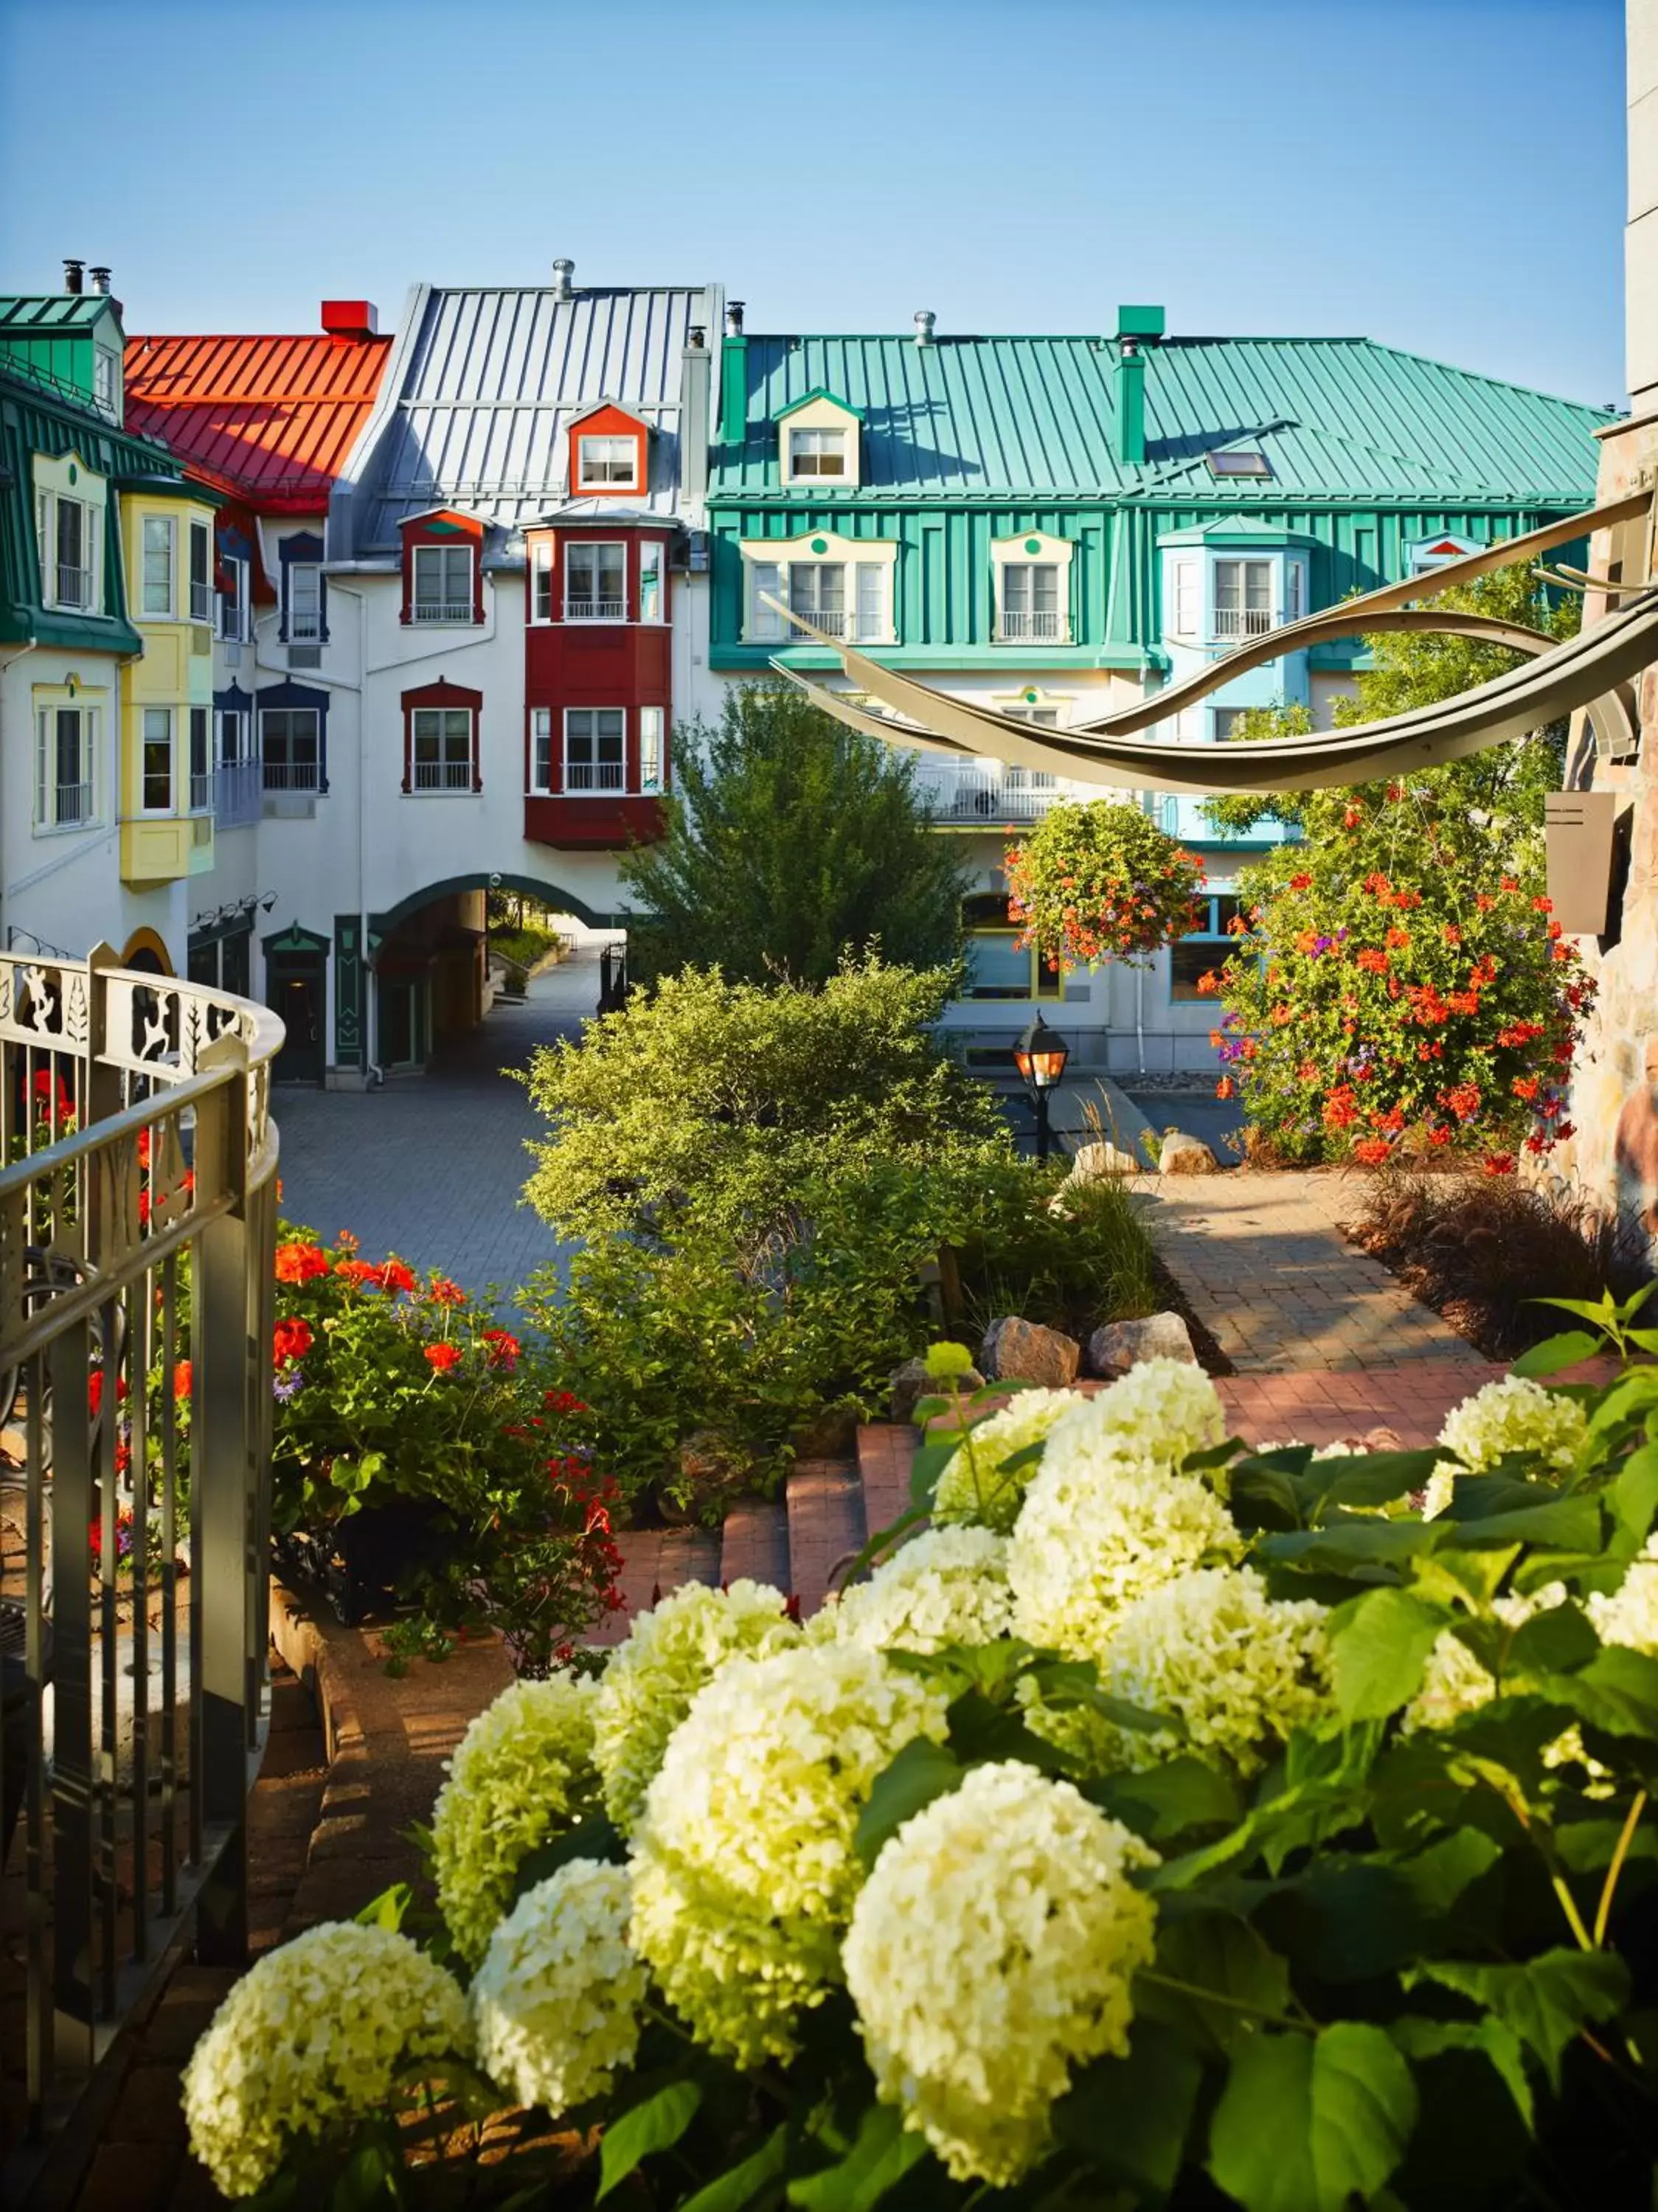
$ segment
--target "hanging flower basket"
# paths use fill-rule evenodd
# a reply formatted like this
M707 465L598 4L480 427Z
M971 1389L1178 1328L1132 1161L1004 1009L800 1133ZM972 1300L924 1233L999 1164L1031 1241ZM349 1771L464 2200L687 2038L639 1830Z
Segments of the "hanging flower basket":
M1064 802L1051 808L1021 845L1008 849L1005 863L1009 916L1022 930L1021 941L1068 971L1110 957L1138 961L1200 925L1198 900L1205 879L1201 864L1137 806L1126 802Z

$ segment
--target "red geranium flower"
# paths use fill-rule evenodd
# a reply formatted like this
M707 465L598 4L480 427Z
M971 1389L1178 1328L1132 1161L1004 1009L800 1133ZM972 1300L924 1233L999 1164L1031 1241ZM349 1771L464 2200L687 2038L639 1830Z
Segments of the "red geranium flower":
M460 1348L448 1341L437 1341L424 1346L424 1357L437 1373L447 1373L458 1364L462 1357Z
M292 1284L301 1284L328 1273L328 1261L322 1247L317 1243L296 1242L278 1245L275 1256L275 1273L277 1280Z
M1390 1156L1392 1147L1385 1138L1377 1137L1361 1140L1353 1146L1354 1158L1367 1164L1379 1164Z
M310 1324L302 1317L278 1319L275 1326L273 1346L274 1363L278 1365L302 1358L311 1348L314 1340Z
M466 1294L460 1285L448 1278L439 1275L434 1277L427 1294L432 1302L443 1306L455 1306L465 1303Z
M482 1333L483 1340L490 1346L488 1356L490 1366L510 1372L515 1369L521 1347L518 1339L503 1328L485 1328Z
M414 1275L404 1263L393 1258L387 1261L375 1271L381 1288L392 1296L403 1291L413 1292L416 1286Z
M175 1400L183 1401L190 1396L192 1385L192 1366L190 1359L178 1361L175 1366L174 1385Z

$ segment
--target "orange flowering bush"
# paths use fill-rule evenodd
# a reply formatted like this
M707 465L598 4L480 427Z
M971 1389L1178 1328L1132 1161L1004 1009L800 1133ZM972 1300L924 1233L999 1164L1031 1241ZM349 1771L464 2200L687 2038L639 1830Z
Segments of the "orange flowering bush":
M1498 874L1481 847L1490 833L1436 805L1430 792L1393 787L1320 795L1307 803L1307 842L1272 854L1247 874L1236 950L1199 985L1225 1008L1212 1039L1222 1063L1218 1095L1241 1097L1249 1119L1287 1158L1308 1163L1345 1158L1379 1166L1399 1156L1462 1158L1493 1174L1513 1172L1518 1156L1545 1154L1572 1131L1564 1115L1576 1033L1594 988L1525 859Z
M1205 880L1201 865L1137 806L1124 801L1063 802L1051 808L1021 846L1009 848L1004 863L1010 918L1022 927L1021 945L1032 945L1066 971L1108 957L1142 958L1198 926L1197 896Z

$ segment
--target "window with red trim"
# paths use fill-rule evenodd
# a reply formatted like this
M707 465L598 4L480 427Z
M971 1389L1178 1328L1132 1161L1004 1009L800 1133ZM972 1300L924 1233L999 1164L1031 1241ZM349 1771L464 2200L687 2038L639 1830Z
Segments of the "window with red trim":
M441 513L410 520L403 525L403 603L401 618L405 625L477 625L483 622L481 568L484 529L473 518L456 514Z
M619 407L600 404L570 425L568 485L572 497L639 496L648 489L649 430L643 422Z
M479 793L482 787L479 744L482 694L442 680L402 694L405 729L403 791L414 796Z

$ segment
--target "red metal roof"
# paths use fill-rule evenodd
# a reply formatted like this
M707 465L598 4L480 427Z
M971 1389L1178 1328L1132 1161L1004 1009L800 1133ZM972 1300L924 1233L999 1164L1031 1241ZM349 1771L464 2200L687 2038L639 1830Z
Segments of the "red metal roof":
M163 439L191 471L270 512L320 512L375 398L391 343L389 337L300 336L133 336L125 343L126 426Z

